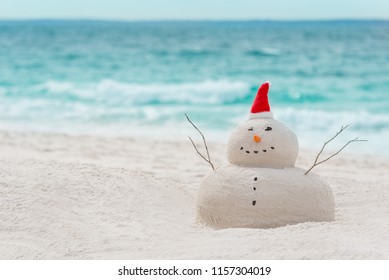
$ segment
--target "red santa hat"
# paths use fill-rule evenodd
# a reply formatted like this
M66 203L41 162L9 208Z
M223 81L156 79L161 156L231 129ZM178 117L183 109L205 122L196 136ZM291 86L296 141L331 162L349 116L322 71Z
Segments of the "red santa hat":
M250 115L249 119L266 118L272 118L273 116L272 112L270 110L270 106L268 100L268 93L270 86L270 82L267 81L261 85L253 102L252 109L251 107Z

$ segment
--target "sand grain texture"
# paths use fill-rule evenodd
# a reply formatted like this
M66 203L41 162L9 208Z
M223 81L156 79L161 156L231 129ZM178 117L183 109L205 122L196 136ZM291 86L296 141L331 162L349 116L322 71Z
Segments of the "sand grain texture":
M371 156L352 156L344 154L315 169L316 173L324 177L332 187L336 202L336 221L328 223L306 223L271 229L231 229L215 230L195 223L195 191L204 176L211 168L196 155L189 141L185 139L174 141L158 141L123 138L107 138L92 136L76 136L7 132L2 131L0 138L0 259L262 259L389 259L389 253L389 163L387 159L377 159ZM225 144L210 143L211 156L218 167L226 162ZM301 151L296 166L308 168L315 154Z

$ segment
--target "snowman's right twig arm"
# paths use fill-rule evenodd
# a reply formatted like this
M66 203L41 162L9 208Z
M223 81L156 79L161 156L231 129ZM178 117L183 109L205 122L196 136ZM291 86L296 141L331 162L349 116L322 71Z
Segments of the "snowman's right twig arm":
M208 147L206 141L206 140L203 134L197 127L190 119L186 113L185 115L187 119L192 125L200 134L202 137L205 147L207 154L208 159L203 156L199 151L190 136L189 138L190 140L197 153L207 162L211 165L212 169L215 170L214 165L212 164L210 156Z
M338 154L347 146L351 143L354 142L363 142L368 140L360 140L357 138L353 139L349 141L340 149L338 151L327 158L318 162L319 157L323 151L326 145L333 140L349 126L350 125L348 125L344 127L342 126L340 130L330 139L324 143L320 151L316 157L314 164L305 172L305 175L307 175L312 169L318 165L323 163L327 161Z
M190 136L189 138L190 140L197 153L207 162L211 165L212 169L215 170L215 169L211 161L204 157L199 151L191 138Z

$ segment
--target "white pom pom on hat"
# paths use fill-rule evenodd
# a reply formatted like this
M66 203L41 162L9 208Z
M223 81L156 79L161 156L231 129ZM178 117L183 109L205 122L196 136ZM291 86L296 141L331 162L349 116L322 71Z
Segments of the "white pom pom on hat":
M267 81L261 85L254 100L251 108L250 113L249 119L268 118L273 118L273 114L270 110L270 106L268 100L268 92L270 87L270 83L271 82Z

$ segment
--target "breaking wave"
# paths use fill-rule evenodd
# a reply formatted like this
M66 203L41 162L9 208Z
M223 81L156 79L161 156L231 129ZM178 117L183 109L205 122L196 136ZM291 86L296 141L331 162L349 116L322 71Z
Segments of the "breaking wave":
M97 83L81 84L55 81L51 80L41 84L30 86L0 87L0 128L6 129L43 130L49 132L113 134L114 135L152 134L164 135L168 138L184 137L193 132L183 116L187 112L207 134L209 139L224 140L232 128L246 119L253 98L258 87L242 81L210 80L194 83L166 84L143 84L127 83L106 79ZM339 130L340 126L350 124L343 140L359 137L370 141L357 146L363 152L389 154L382 139L389 139L389 114L355 108L351 110L329 110L320 104L329 104L332 100L318 94L282 93L274 91L270 97L273 102L272 109L277 119L285 123L295 131L299 138L302 147L316 148L318 144ZM309 108L317 103L317 108Z
M24 87L14 87L0 88L0 96L30 99L49 100L59 100L63 102L73 102L97 104L101 103L107 105L176 105L226 105L247 103L251 103L256 93L258 86L241 81L219 80L209 80L197 82L186 83L156 84L147 84L127 83L108 79L104 79L97 83L81 84L66 82L62 82L50 80L41 84ZM318 93L273 92L270 98L278 104L308 103L322 102L328 98Z

